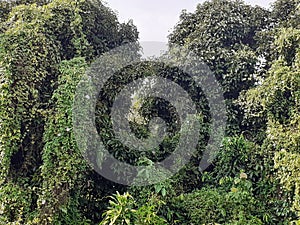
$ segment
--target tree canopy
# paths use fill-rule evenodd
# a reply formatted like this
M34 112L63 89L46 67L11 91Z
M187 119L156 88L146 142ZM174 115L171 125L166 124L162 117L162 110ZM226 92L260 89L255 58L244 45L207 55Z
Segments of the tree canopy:
M150 59L123 68L115 73L98 96L95 112L95 122L99 136L103 139L109 151L115 158L133 165L150 167L161 161L173 152L181 135L179 131L180 120L175 107L163 98L134 99L131 113L128 117L130 128L138 139L150 137L151 133L149 125L151 119L159 117L165 121L169 133L158 147L142 153L137 149L131 149L119 141L113 133L110 113L116 95L131 81L153 75L171 80L186 90L196 104L197 118L201 126L197 148L189 162L173 176L165 181L146 186L126 186L111 181L98 174L85 159L76 141L74 129L73 106L78 85L82 78L87 78L89 69L99 56L127 43L136 43L135 56L139 57L138 31L133 22L120 23L116 14L101 1L75 0L54 0L48 1L20 0L11 2L0 1L0 208L0 224L46 224L76 224L80 225L95 224L162 224L271 224L300 224L300 159L300 0L276 0L269 10L256 6L251 6L240 0L208 0L198 5L194 12L183 11L169 38L169 47L180 46L191 51L206 64L221 87L227 108L226 133L211 164L205 171L199 170L199 165L209 138L211 117L209 104L202 89L197 87L188 74L181 70ZM149 178L149 172L145 168L139 176L145 179ZM157 177L164 176L161 171L157 171ZM127 171L115 171L121 176Z

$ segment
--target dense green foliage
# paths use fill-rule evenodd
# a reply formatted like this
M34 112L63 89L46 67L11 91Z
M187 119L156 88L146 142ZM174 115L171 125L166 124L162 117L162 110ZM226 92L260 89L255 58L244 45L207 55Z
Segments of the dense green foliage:
M105 218L99 225L112 224L125 224L130 225L128 224L147 225L162 225L166 224L166 220L158 216L157 212L163 203L162 201L153 196L142 206L136 209L136 204L134 199L128 192L122 195L118 193L112 196L110 202L109 200L110 205L107 210L104 214Z
M185 89L196 104L202 127L197 150L188 164L169 180L144 187L133 186L129 187L114 183L97 174L84 159L77 145L73 130L72 109L76 88L80 80L86 76L86 70L98 56L122 44L137 41L138 35L136 28L131 22L120 24L112 10L100 2L81 0L56 0L48 1L23 0L10 3L5 1L0 2L0 159L0 224L7 224L142 224L275 224L300 224L300 106L300 0L277 0L269 10L250 6L239 0L210 0L198 5L194 14L183 11L179 21L169 39L169 46L181 45L197 54L210 68L223 89L228 115L226 134L214 160L206 171L199 171L198 165L208 140L210 119L209 108L202 90L195 88L189 76L180 70L155 62L145 62L129 66L116 73L99 95L96 110L96 123L99 134L112 154L118 159L134 165L150 165L163 159L174 150L179 140L177 110L164 99L151 98L135 102L129 124L137 137L148 137L150 119L159 116L165 120L168 127L169 134L158 148L142 153L128 148L115 138L109 116L111 106L116 95L129 81L154 74L172 80ZM148 170L143 170L139 176L147 180ZM157 170L157 178L165 175Z
M200 56L203 60L213 71L217 79L223 87L224 96L228 103L229 119L229 126L228 133L233 134L239 130L241 117L239 108L231 101L238 98L241 91L246 90L253 86L256 80L255 74L259 73L259 69L263 69L265 65L256 66L259 62L260 53L259 44L260 38L259 34L270 27L271 19L270 12L259 7L253 7L246 5L241 1L235 1L217 0L199 4L195 13L182 13L180 21L173 32L170 36L170 44L178 44L186 46Z
M137 33L135 27L131 24L120 24L112 11L99 2L75 1L52 1L47 4L21 4L10 8L6 6L0 9L10 11L7 16L7 20L1 23L1 51L0 55L1 63L1 132L0 136L1 150L1 222L5 224L16 222L20 224L73 224L86 224L84 217L94 217L87 214L90 208L94 207L98 209L97 202L89 205L89 201L97 196L101 190L88 194L94 187L88 176L92 176L86 166L76 145L72 132L72 111L73 97L77 84L85 72L86 61L90 61L93 57L125 42L137 40Z

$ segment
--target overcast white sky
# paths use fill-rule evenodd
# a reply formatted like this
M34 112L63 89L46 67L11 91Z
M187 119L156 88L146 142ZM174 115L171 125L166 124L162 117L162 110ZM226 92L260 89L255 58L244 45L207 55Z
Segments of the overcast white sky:
M185 9L190 12L194 12L198 3L204 2L204 0L105 0L110 7L117 12L118 16L120 22L125 22L129 20L129 19L133 19L135 25L137 26L140 33L140 41L154 41L167 42L167 36L170 32L174 26L179 20L179 16L182 10ZM254 5L259 5L264 7L268 7L270 3L274 2L276 0L245 0L245 2Z

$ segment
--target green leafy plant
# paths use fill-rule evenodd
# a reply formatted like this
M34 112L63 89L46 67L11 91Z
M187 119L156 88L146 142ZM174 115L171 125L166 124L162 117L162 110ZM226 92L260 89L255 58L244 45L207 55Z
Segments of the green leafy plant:
M109 202L110 205L107 210L103 213L104 218L100 224L101 225L109 224L110 225L114 224L119 225L127 224L125 225L134 224L141 225L145 224L152 225L159 224L157 225L162 225L167 224L165 220L157 215L157 212L163 202L154 196L149 199L146 204L139 206L136 204L134 199L128 192L121 195L117 192L116 194L110 197L111 199Z

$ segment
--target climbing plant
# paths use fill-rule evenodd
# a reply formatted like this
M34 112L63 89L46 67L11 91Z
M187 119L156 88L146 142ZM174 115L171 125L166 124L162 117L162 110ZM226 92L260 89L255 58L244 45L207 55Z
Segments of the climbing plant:
M62 0L55 0L50 2L28 1L9 3L1 1L0 64L1 82L0 91L1 95L0 104L1 125L0 138L1 166L1 222L8 224L12 223L29 224L61 224L84 223L86 216L79 213L79 198L86 198L85 194L79 191L84 182L86 167L76 146L72 132L71 108L76 86L85 71L86 65L96 56L127 41L137 41L137 31L132 23L120 24L115 14L101 2Z

